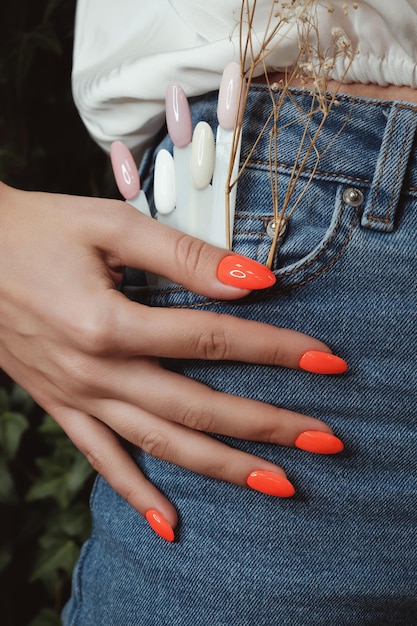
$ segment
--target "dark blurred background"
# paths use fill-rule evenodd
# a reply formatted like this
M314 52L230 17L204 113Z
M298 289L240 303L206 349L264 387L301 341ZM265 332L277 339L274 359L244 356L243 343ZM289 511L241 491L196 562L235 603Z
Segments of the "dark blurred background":
M0 369L0 621L3 626L55 626L60 624L60 612L68 596L71 573L82 542L88 535L90 526L88 496L93 478L91 468L52 420L16 385ZM59 192L71 194L118 197L108 159L89 137L80 120L73 104L70 83L75 0L1 0L0 13L0 180L21 189Z
M91 140L80 120L73 104L71 92L71 69L75 0L16 0L16 2L1 2L0 77L0 178L12 185L29 189L91 195L99 195L113 188L108 168L108 159Z

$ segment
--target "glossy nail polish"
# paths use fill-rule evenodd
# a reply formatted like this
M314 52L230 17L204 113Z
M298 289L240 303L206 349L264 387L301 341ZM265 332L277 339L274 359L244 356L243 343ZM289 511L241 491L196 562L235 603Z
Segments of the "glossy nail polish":
M299 362L299 367L306 371L319 374L340 374L345 372L348 368L347 363L341 358L333 354L320 351L311 350L303 354Z
M332 434L319 431L305 431L298 436L295 442L295 446L300 449L309 452L321 454L334 454L340 452L344 449L344 445L342 441Z
M249 475L246 482L248 486L255 490L268 495L282 497L290 497L294 495L295 490L292 484L283 476L274 472L266 470L256 470Z
M224 129L230 130L234 128L236 112L240 104L239 99L241 80L241 65L235 62L230 62L226 67L223 73L219 90L217 114L220 126Z
M140 185L137 167L132 155L123 142L119 141L116 141L111 144L110 153L111 161L117 185L120 192L126 200L130 200L136 197L139 192Z
M146 518L151 527L158 535L164 539L169 542L174 542L174 531L169 523L159 512L154 509L149 509L146 513Z
M276 281L274 274L265 266L253 260L243 256L235 254L231 254L223 258L220 262L217 269L217 276L220 282L235 287L252 290L264 289L273 286Z
M213 132L208 123L201 121L196 126L193 134L190 167L191 176L195 189L202 190L207 188L212 178L215 162L215 144Z
M175 209L176 201L176 190L175 169L174 160L170 152L165 149L161 149L157 154L155 162L154 175L154 201L159 215L168 215Z
M166 119L169 134L175 146L181 148L186 146L191 143L192 133L192 119L187 98L181 86L176 83L173 83L167 86L166 95Z

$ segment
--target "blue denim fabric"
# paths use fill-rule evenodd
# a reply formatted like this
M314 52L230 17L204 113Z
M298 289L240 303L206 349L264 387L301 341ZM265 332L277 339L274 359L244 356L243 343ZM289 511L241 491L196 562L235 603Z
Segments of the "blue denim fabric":
M326 377L280 368L229 363L167 361L165 365L223 391L254 398L319 417L328 423L346 444L343 454L327 457L271 445L233 440L231 444L284 466L297 491L292 499L273 498L204 477L134 451L143 472L173 501L181 516L176 542L168 544L153 533L145 521L99 478L92 494L93 535L85 546L74 575L73 596L65 611L64 626L310 626L417 625L417 421L415 404L417 381L417 155L415 136L417 107L404 103L384 102L341 96L319 137L318 148L322 156L311 183L292 216L276 259L277 286L238 302L210 301L173 285L163 289L125 287L130 298L155 306L184 307L217 311L297 329L322 339L351 366L344 376ZM239 186L234 249L264 263L271 243L266 227L271 218L268 159L269 139L267 135L257 146ZM279 138L279 188L283 198L300 142L299 106L309 109L310 97L295 90L284 106L281 123L292 122ZM246 154L265 119L269 96L263 85L251 90L244 131L243 150ZM194 118L215 121L215 95L193 103ZM364 194L359 207L345 203L344 191L351 186ZM315 164L312 155L296 186L302 191Z

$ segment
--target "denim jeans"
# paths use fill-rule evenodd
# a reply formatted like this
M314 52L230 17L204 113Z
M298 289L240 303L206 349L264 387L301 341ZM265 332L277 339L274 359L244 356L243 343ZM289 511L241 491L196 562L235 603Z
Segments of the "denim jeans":
M303 331L324 341L351 366L346 374L328 378L291 369L230 363L168 360L164 365L222 391L253 398L319 417L345 442L345 451L335 456L322 456L268 444L229 440L230 444L282 465L297 492L291 499L274 498L196 474L133 450L133 454L148 477L176 505L181 517L174 544L166 543L149 529L148 524L99 477L92 495L93 533L83 550L74 574L73 594L64 614L64 626L312 626L417 625L417 422L415 405L417 382L417 159L416 140L417 106L401 102L384 102L340 95L319 136L316 150L322 155L317 165L315 153L310 154L296 185L294 199L301 197L288 223L275 261L276 287L235 302L214 301L194 295L175 285L162 288L126 286L128 297L148 305L212 310ZM234 250L265 263L271 241L268 226L272 218L269 170L269 137L267 131L256 147L238 187L234 241ZM303 134L300 109L309 110L310 96L294 90L283 106L279 124L286 127L278 136L279 198L285 194ZM263 85L251 89L243 137L243 157L247 154L265 120L269 96ZM192 103L193 116L215 124L216 96L212 94ZM318 114L312 121L311 134L321 118Z

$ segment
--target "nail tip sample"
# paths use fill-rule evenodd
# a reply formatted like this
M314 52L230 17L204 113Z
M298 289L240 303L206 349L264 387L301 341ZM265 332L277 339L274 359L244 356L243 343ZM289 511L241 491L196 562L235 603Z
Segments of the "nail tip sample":
M223 73L219 90L218 107L217 113L220 126L227 130L233 130L236 113L239 103L239 94L241 78L240 71L240 66L238 63L231 61L226 67Z
M212 178L215 160L215 142L213 132L211 128L207 122L202 121L197 124L192 137L191 161L190 166L191 177L195 188L199 190L205 189L209 184Z
M111 144L110 151L110 157L117 186L122 196L127 200L131 200L135 198L139 192L140 188L140 184L139 177L136 165L132 155L130 151L124 143L120 141L116 141Z
M165 149L161 149L157 154L155 162L154 185L154 199L158 214L167 215L175 209L176 199L176 192L175 169L173 157L169 151Z
M187 98L181 86L176 83L171 83L167 86L166 93L166 119L169 134L175 146L181 148L186 146L191 142L192 134L192 119Z
M299 367L304 370L312 373L323 374L341 374L347 371L348 367L347 363L342 358L330 353L315 350L311 350L302 355L299 362Z

